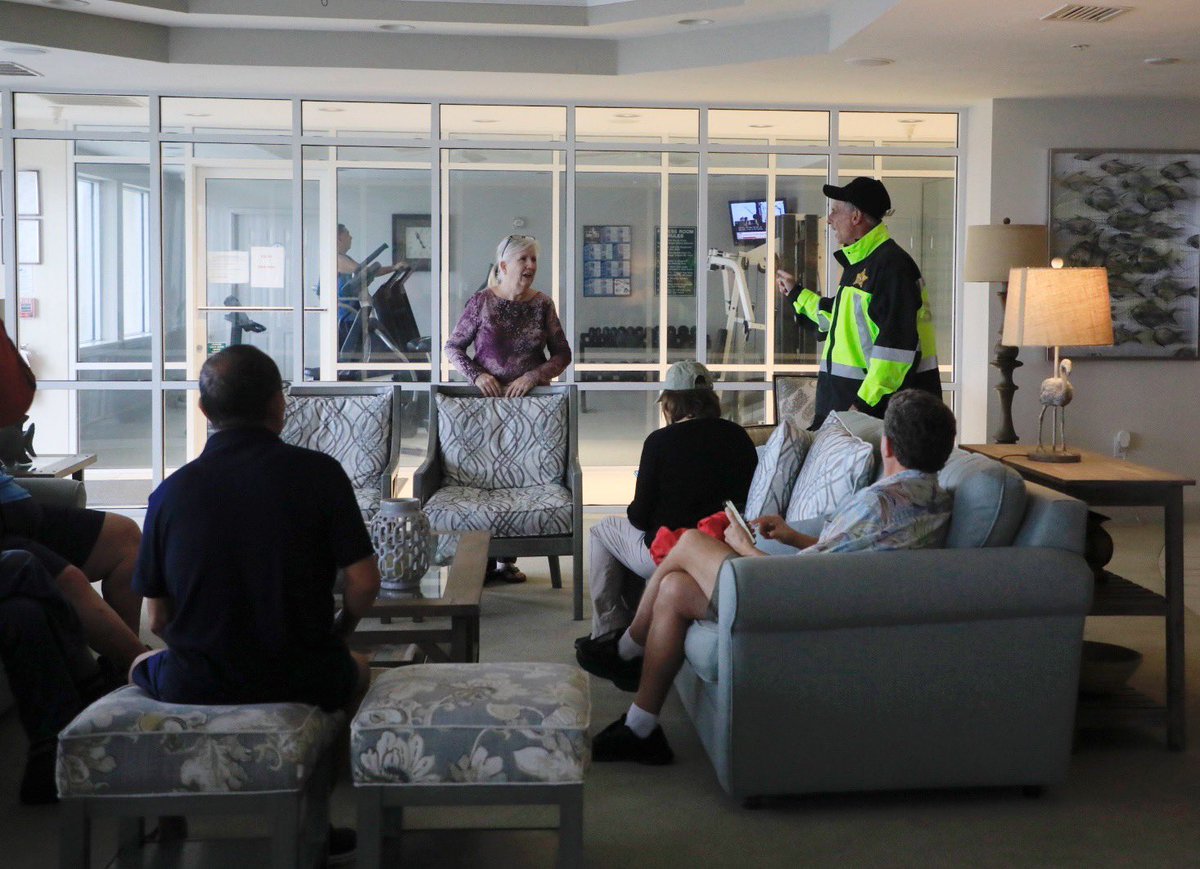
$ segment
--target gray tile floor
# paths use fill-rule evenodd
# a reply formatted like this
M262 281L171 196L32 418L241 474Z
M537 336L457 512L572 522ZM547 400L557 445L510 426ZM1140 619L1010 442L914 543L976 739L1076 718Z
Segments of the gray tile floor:
M1200 844L1200 624L1200 521L1187 525L1188 587L1188 707L1193 745L1182 754L1166 751L1160 732L1127 727L1081 732L1067 782L1036 801L1008 789L804 797L750 812L724 795L686 717L673 698L665 710L664 725L678 760L670 769L598 764L590 770L585 799L585 850L587 866L956 866L1195 866ZM462 827L527 827L554 820L539 808L428 810L410 814L414 826L452 826L450 831L416 831L391 848L388 864L409 867L528 867L553 865L555 834L536 830L469 830ZM530 583L485 591L481 651L487 660L571 661L572 639L586 631L586 624L570 621L569 590L550 589L545 560L521 559ZM25 744L14 715L0 718L0 747L7 762L0 765L0 866L16 869L57 865L57 809L21 807L15 799ZM1090 619L1086 635L1138 648L1147 658L1132 684L1156 697L1162 695L1162 621L1151 617ZM1158 563L1162 527L1124 510L1112 530L1118 547L1112 568L1151 586L1162 581ZM594 730L625 710L630 696L594 679L592 689ZM334 821L353 825L352 795L343 771L333 802ZM95 838L97 866L113 852L114 829L99 823ZM258 827L252 818L221 822L220 832L252 835ZM214 865L244 864L253 857L247 849ZM210 824L193 826L197 834L213 830Z

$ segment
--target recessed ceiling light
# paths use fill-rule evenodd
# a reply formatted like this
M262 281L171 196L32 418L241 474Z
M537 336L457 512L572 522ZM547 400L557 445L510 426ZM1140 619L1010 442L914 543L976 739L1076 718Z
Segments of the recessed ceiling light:
M194 113L185 113L186 117L198 118L202 118L211 117L211 113L196 112Z
M640 113L626 112L616 113L614 115L615 118L624 119L636 119L641 117Z
M1144 59L1144 64L1153 66L1164 65L1171 65L1180 62L1180 59L1175 57L1152 57Z
M772 124L760 123L748 124L749 128L762 129L771 128L775 125Z
M714 19L703 18L687 18L683 19L679 19L677 23L683 26L694 27L698 27L711 25L714 23Z
M345 109L338 107L333 107L327 106L325 107L319 107L317 111L328 113L340 113L345 111Z
M47 49L34 46L12 46L5 49L6 53L21 55L39 55L47 53Z
M45 0L46 5L62 8L82 8L90 5L89 0Z
M880 67L893 64L895 62L892 58L876 57L857 57L844 59L846 64L851 65L865 67Z
M918 118L906 118L902 119L899 119L898 123L903 124L916 124L923 123L924 119Z
M379 25L379 29L386 32L407 32L415 30L414 25L405 24L391 23Z
M481 118L477 119L474 119L473 123L482 124L490 124L497 123L499 120L492 118Z

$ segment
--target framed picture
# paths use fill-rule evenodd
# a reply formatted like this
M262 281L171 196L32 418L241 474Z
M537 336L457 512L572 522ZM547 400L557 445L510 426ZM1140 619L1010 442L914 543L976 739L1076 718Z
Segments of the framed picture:
M689 226L668 226L667 251L668 268L667 277L667 285L668 295L681 296L695 296L696 245L697 228ZM660 227L655 227L655 284L656 294L659 282L660 255L659 257Z
M41 219L20 218L17 224L17 242L18 264L41 264L42 258Z
M21 216L36 216L41 214L40 201L40 179L38 170L18 170L16 174L16 184L17 214Z
M1099 266L1108 271L1115 345L1108 347L1069 348L1074 357L1196 359L1200 350L1200 152L1079 149L1051 150L1049 203L1051 255L1074 267Z
M431 219L429 214L393 214L392 227L393 260L406 260L416 271L429 271L431 267L432 245Z
M631 250L632 227L625 225L584 225L583 230L582 258L581 262L583 278L582 289L584 297L602 297L631 296Z
M777 423L786 420L790 420L801 429L807 429L812 423L815 415L817 380L817 375L797 374L776 374L773 379L773 388L775 404L775 418Z

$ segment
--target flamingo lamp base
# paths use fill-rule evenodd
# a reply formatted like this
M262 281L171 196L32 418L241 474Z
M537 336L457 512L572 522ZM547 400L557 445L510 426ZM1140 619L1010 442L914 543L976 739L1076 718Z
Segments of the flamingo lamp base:
M1031 461L1045 462L1050 463L1076 463L1081 461L1081 454L1077 452L1063 448L1061 449L1049 449L1040 447L1027 453L1027 458Z

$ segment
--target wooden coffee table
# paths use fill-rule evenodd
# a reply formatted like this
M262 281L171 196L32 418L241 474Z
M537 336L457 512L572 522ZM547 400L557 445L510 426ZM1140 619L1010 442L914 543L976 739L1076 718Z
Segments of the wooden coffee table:
M480 602L488 560L487 554L491 536L489 531L468 531L464 532L435 532L440 544L438 551L447 547L447 538L457 538L457 544L446 564L433 565L420 582L420 591L401 593L382 590L368 615L348 639L351 648L363 651L377 651L386 646L415 644L427 660L435 662L477 662L479 655L479 624ZM392 662L382 659L372 662L374 666L394 666L407 661Z

